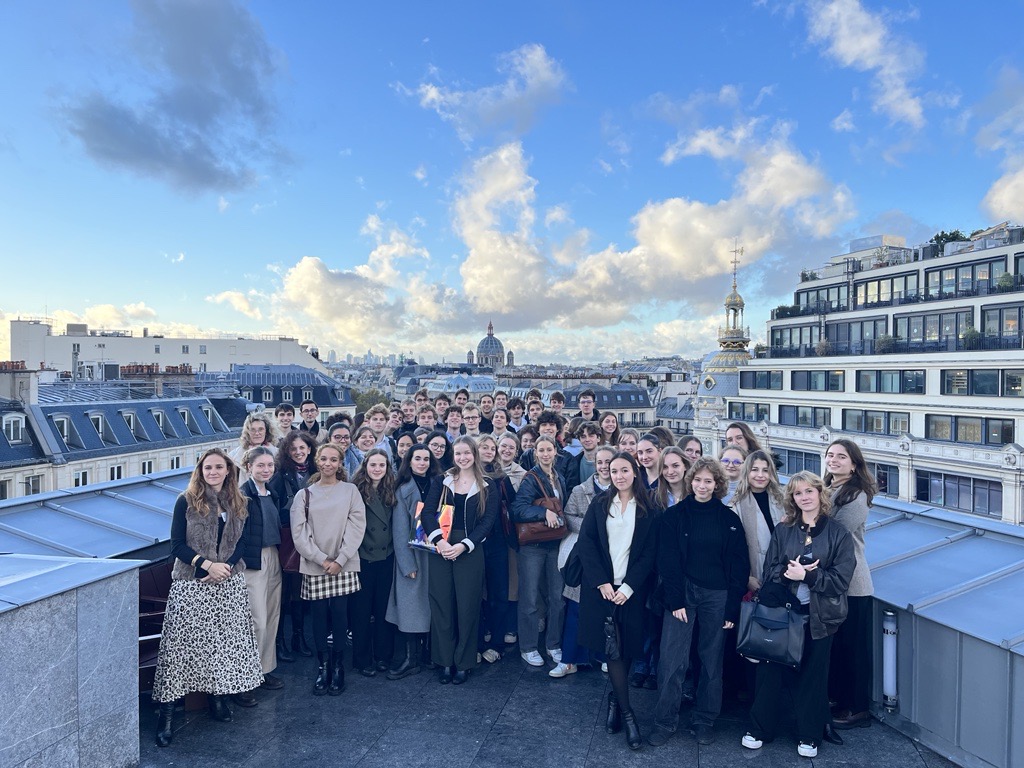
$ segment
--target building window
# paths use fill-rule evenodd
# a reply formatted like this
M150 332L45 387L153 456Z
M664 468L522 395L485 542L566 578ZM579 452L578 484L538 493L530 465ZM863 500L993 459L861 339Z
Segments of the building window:
M291 389L283 389L281 395L282 393L282 402L292 402L293 393Z
M69 437L70 433L69 420L67 417L53 417L52 421L55 429L65 444L69 444Z
M123 465L114 465L109 468L110 481L118 480L122 479L123 473Z
M867 470L875 477L879 493L886 496L898 497L899 493L899 468L895 465L872 462L867 462Z
M9 478L5 480L0 480L0 500L5 500L11 497L11 492L12 482Z
M992 261L926 271L927 296L931 298L952 297L958 295L988 294L992 292L1002 274L1007 271L1005 257Z
M194 416L189 408L185 407L181 407L176 410L184 422L186 430L188 434L186 436L201 434L200 430Z
M81 470L74 472L73 479L74 487L82 487L88 485L89 479L88 470Z
M972 325L972 310L897 317L894 321L895 337L914 345L920 345L926 349L954 338L960 338Z
M795 391L845 391L845 375L842 370L837 371L793 371L791 377L791 389Z
M984 335L990 337L997 337L1001 336L1014 339L1019 338L1021 327L1021 316L1024 305L1017 305L994 308L983 307L981 314L982 323L981 330Z
M775 450L782 462L781 470L784 474L791 475L801 471L809 471L817 474L821 474L821 459L820 454L788 449L778 449Z
M130 412L122 412L122 415L129 430L134 433L136 428L136 418L134 413Z
M21 415L7 415L3 417L3 431L8 443L13 444L21 443L24 439L25 417Z
M966 395L997 396L999 392L1000 371L996 369L978 370L959 369L961 370L942 370L942 395Z
M161 351L160 344L155 344L154 347L154 354L160 354Z
M744 389L759 389L782 390L782 370L777 371L741 371L740 376L740 387Z
M730 420L754 422L757 421L769 421L770 408L768 404L757 403L729 402L729 416Z
M243 389L241 393L244 399L250 402L252 401L252 389Z
M182 345L181 350L182 354L189 354L189 345Z
M273 390L268 388L262 391L262 398L264 403L273 403Z
M1020 397L1024 396L1024 369L1003 370L1002 395L1008 397Z
M209 406L201 406L201 411L209 423L213 426L214 424L214 415L213 408Z
M938 506L986 516L1001 517L1002 494L1001 482L963 476L920 470L916 472L916 500Z
M39 474L26 477L24 481L25 485L25 495L32 495L41 493L43 489L43 475Z
M173 470L181 468L181 456L176 456L171 458L169 464L169 468Z
M858 392L879 393L924 394L925 390L925 376L923 370L857 370L856 375L856 387Z
M302 394L302 400L309 400L313 399L313 389L303 389Z
M925 431L927 439L999 446L1014 442L1014 419L1004 419L928 414L925 419Z
M151 474L153 471L153 460L142 460L140 468L140 473L144 475Z
M878 434L899 435L909 430L909 412L890 412L875 410L843 409L843 431L871 434Z
M202 355L206 355L207 353L207 345L199 345L199 354Z
M783 425L815 428L825 426L830 426L831 418L831 409L826 407L779 405L779 424Z

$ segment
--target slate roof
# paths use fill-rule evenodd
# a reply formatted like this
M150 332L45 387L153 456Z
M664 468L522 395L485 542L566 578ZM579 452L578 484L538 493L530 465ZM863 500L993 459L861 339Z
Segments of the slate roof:
M563 390L566 400L566 408L578 409L578 397L580 392L586 389L592 389L595 394L595 408L599 411L618 408L648 408L652 407L649 394L646 389L633 384L619 383L608 387L597 385L577 385Z
M225 384L234 386L243 393L251 392L253 402L274 405L284 402L290 402L296 406L303 400L303 390L311 390L312 398L321 408L355 406L349 386L323 373L294 364L284 365L256 365L238 364L229 372L208 371L194 374L197 386L222 388ZM268 390L272 393L270 400L264 400L263 393ZM291 395L291 400L286 400L283 394L287 390Z
M669 397L665 397L658 404L656 410L656 417L660 419L680 419L684 420L691 419L695 417L692 398Z

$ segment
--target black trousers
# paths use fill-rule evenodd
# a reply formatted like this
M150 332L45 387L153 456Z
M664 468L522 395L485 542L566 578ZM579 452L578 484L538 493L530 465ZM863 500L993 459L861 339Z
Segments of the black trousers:
M353 637L353 669L363 669L374 666L374 660L390 662L394 654L394 626L384 619L394 576L395 563L393 554L383 560L372 562L362 561L359 575L361 588L349 597L349 624Z
M798 736L799 741L817 746L821 741L825 724L829 716L827 690L830 652L833 640L832 636L817 640L811 640L809 626L805 630L805 641L802 665L799 672L778 664L762 662L758 666L755 696L750 714L752 735L757 739L772 740L777 733L783 687L787 685L791 689Z
M431 615L431 646L432 662L443 667L455 666L458 671L470 670L476 666L477 643L485 569L483 549L478 546L471 552L462 554L453 562L439 556L431 558L428 574L428 590ZM452 531L451 540L459 541L463 533Z
M337 596L329 598L311 601L306 601L311 607L314 642L318 655L326 654L329 650L328 637L333 631L333 649L336 654L341 655L345 646L345 641L347 617L347 607L351 596Z
M835 635L831 658L829 678L829 689L838 709L848 709L853 713L869 711L872 698L873 670L872 617L872 596L859 597L848 597L849 612L846 619Z

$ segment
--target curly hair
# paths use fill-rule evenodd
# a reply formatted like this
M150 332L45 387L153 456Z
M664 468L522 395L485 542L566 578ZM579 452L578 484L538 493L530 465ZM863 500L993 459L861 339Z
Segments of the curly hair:
M276 426L274 424L272 419L264 412L253 412L247 416L243 425L240 437L240 444L243 449L247 450L256 446L252 439L251 430L253 423L258 422L263 423L265 427L265 434L263 442L258 445L275 445L278 439Z
M336 473L336 479L340 482L345 482L347 479L347 474L344 467L345 453L337 443L323 443L317 449L315 455L315 460L319 458L325 450L333 450L338 454L340 459L338 469ZM311 486L321 479L321 473L318 471L311 475L307 482L307 486Z
M784 505L785 513L782 522L788 525L794 525L801 517L801 511L797 506L793 498L797 484L802 483L817 489L819 494L819 516L830 516L832 509L832 501L821 477L811 471L801 471L791 476L785 488L784 499Z
M695 476L702 471L710 472L715 482L714 498L721 499L728 493L728 479L721 464L715 457L703 456L694 461L686 474L684 480L684 485L692 494L692 483Z

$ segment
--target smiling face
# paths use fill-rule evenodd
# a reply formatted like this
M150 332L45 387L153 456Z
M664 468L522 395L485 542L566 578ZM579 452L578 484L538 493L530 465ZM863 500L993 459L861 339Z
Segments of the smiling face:
M715 488L715 480L713 475L708 469L704 469L697 472L692 478L691 489L695 498L699 502L705 502L710 501L714 494Z
M619 450L630 453L636 457L637 449L637 443L636 438L632 435L624 435L620 438L618 446Z
M683 450L684 455L692 462L703 455L702 446L698 440L693 439L687 442Z
M455 396L455 404L460 406L464 406L468 401L468 396L464 393L460 393Z
M373 455L366 460L365 465L366 474L375 485L385 476L388 468L388 463L387 458L381 455Z
M463 442L454 447L454 463L461 473L463 471L471 470L475 463L475 459L472 448L468 444Z
M596 448L600 440L599 436L590 432L585 432L580 435L580 442L585 452L590 453Z
M600 424L603 432L607 437L611 437L618 427L617 417L613 414L606 414L601 420Z
M316 405L308 404L301 408L300 412L304 422L308 425L312 425L317 419L319 411L318 407Z
M463 423L463 417L461 413L450 409L446 414L446 424L450 433L453 433L459 431Z
M615 451L605 449L597 451L595 458L595 473L598 477L598 481L603 485L608 485L610 482L610 465Z
M658 449L656 445L647 440L642 440L637 444L636 453L636 457L639 464L646 469L652 469L656 464L658 457Z
M349 429L345 427L339 427L331 432L330 438L329 442L337 444L346 450L351 443L351 433Z
M375 413L366 420L367 424L373 432L378 438L383 434L387 424L387 417L381 413Z
M410 458L410 468L413 474L421 477L425 475L429 469L430 465L430 449L424 446L418 446L412 449L413 452Z
M478 444L478 451L481 463L485 464L489 464L493 462L497 454L496 446L493 440L481 440Z
M534 447L535 437L530 433L525 433L520 435L520 441L521 447L524 452L530 448Z
M371 429L360 432L356 442L356 447L362 451L367 451L373 448L376 443L375 433Z
M495 411L492 416L492 425L494 433L499 433L504 431L507 429L508 421L505 410L500 411Z
M418 426L428 429L433 429L436 422L435 415L429 411L423 411L418 414L417 419Z
M405 433L398 439L396 445L399 460L403 458L408 450L414 443L413 437L409 434Z
M439 461L443 458L446 452L447 442L443 437L433 437L428 444L429 450L434 454L435 458Z
M558 425L553 423L545 423L537 426L538 431L541 436L545 436L555 438L558 432Z
M743 432L739 428L733 427L726 431L725 437L727 445L734 445L739 447L748 452L751 450L749 443Z
M322 476L331 477L336 477L340 467L342 466L343 459L339 449L330 443L321 448L316 459L317 467Z
M820 495L818 489L808 483L797 481L790 492L797 507L805 517L816 516L820 509Z
M415 419L416 409L415 403L403 403L401 407L404 421L411 424Z
M612 459L610 466L610 477L612 485L619 491L627 491L631 489L634 481L635 473L630 462L622 458Z
M662 471L661 476L670 487L678 487L682 482L686 469L682 459L674 453L669 453L664 456L662 463Z
M828 472L832 474L832 478L834 482L845 482L853 473L856 467L846 448L841 443L833 443L827 450L825 456L825 465Z
M401 410L393 410L389 412L389 418L386 425L388 429L394 430L400 427L403 421L403 414Z
M299 439L295 439L288 445L288 454L291 459L296 465L301 466L305 465L310 452L309 447L304 440Z
M551 467L554 463L557 453L554 445L545 440L537 443L534 448L534 453L537 463L546 469Z
M481 412L485 417L489 417L495 406L493 397L489 395L482 395L479 402Z
M264 454L257 457L252 463L247 465L246 469L253 478L259 483L265 485L273 475L275 470L274 457Z
M752 462L747 476L748 482L752 490L756 492L764 491L768 486L772 478L770 470L766 461L761 459L758 459Z
M262 421L254 420L249 424L249 430L250 442L252 446L258 446L263 444L267 435L266 426Z
M518 448L515 439L508 437L500 440L498 448L498 453L501 458L502 463L505 465L511 464L515 459Z
M503 408L507 407L507 403L508 399L506 394L503 393L495 395L494 399L494 403L496 408Z
M528 407L528 417L530 421L535 421L540 414L543 410L542 404L538 402L531 402Z
M727 478L731 481L738 480L741 474L744 459L741 453L736 450L727 449L722 452L720 461L725 471Z
M227 460L223 457L217 454L210 454L204 458L202 465L202 472L204 481L210 488L216 492L220 491L227 476L228 472L228 467Z

